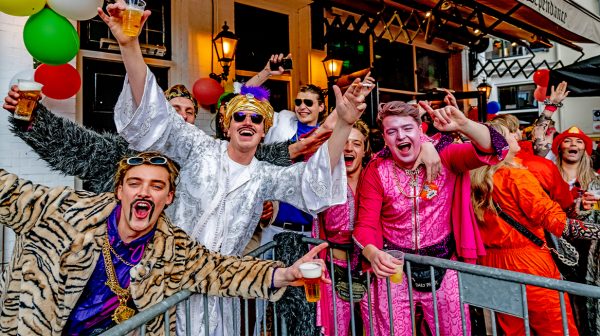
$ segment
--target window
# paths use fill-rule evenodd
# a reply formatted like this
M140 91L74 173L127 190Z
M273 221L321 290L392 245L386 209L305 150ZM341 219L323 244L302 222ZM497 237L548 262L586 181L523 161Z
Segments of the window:
M159 1L147 1L146 9L151 11L152 13L143 27L139 37L144 57L171 60L171 14L170 10L171 4L171 0L161 0ZM97 51L119 53L119 48L117 43L106 24L97 16L89 20L80 22L80 37L82 49ZM109 2L115 2L105 0L104 7Z
M536 88L536 84L524 84L518 85L498 87L499 97L499 101L502 111L507 111L529 109L537 109L539 103L534 98L534 92Z
M521 46L514 42L510 42L505 40L494 40L492 44L492 51L488 51L486 54L486 58L490 59L495 59L507 57L519 56L523 56L529 53L525 47Z
M413 64L414 63L413 54L413 47L406 44L395 42L391 42L386 39L380 39L374 43L374 70L373 74L378 81L381 87L412 92L415 91L415 84Z
M331 34L333 42L328 45L328 52L340 59L344 60L342 68L341 75L350 74L370 67L370 45L369 36L353 30L338 30Z
M421 92L437 88L448 88L449 86L448 63L449 57L447 53L442 53L420 48L416 48L416 60L417 68L414 70L417 75L418 91Z
M289 31L289 19L287 15L242 4L235 2L235 32L239 39L236 51L236 70L243 70L256 72L261 71L272 54L277 54L282 53L286 55L290 52Z

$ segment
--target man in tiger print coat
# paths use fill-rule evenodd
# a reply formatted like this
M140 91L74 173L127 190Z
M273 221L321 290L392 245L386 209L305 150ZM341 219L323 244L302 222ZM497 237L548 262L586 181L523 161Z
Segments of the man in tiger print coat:
M113 320L121 309L134 313L141 311L183 289L211 295L250 297L277 300L283 295L284 287L301 278L297 265L313 258L316 254L314 249L289 268L284 268L281 262L226 256L209 251L171 223L162 211L173 201L178 168L171 160L154 152L145 152L121 161L115 176L115 193L96 194L82 191L75 191L67 187L50 188L27 181L0 169L0 223L13 229L17 236L13 257L2 277L0 303L0 335L52 335L97 334L115 325ZM164 334L164 316L160 315L146 325L148 335ZM170 311L171 334L175 329L175 306ZM326 248L325 243L315 250Z

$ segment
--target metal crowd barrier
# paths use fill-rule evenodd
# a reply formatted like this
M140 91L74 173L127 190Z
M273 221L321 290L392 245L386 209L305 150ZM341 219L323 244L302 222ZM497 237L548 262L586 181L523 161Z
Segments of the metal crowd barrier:
M415 308L413 298L411 263L416 263L431 266L431 284L434 284L434 268L443 268L457 271L458 278L463 336L466 334L465 304L488 310L491 314L491 331L494 336L498 335L498 329L496 325L496 313L508 314L522 319L525 327L525 335L531 335L529 321L526 285L540 287L556 291L559 295L562 320L563 335L569 335L566 306L564 298L565 293L596 299L600 299L600 287L559 280L443 259L416 255L406 254L405 259L409 299L411 311L412 334L416 336ZM121 324L101 334L103 336L121 336L137 329L140 335L145 335L145 324L160 314L164 314L165 326L165 334L169 335L169 308L185 300L186 307L186 325L189 325L189 301L186 301L193 294L187 290L183 290L142 312ZM374 335L374 328L372 323L371 276L367 272L368 322L363 323L365 335ZM271 335L288 335L285 321L278 322L277 303L273 303L273 319ZM438 316L437 298L435 285L431 285L432 292L435 326L428 326L436 336L440 335ZM245 336L253 335L254 328L249 325L248 300L243 300L245 309L243 319ZM250 256L259 257L276 247L276 242L270 242L249 253ZM390 282L386 278L388 298L388 313L390 317L390 335L394 334ZM356 336L355 327L358 320L354 313L354 302L350 299L351 325L350 329L352 336ZM332 297L337 296L334 287L336 281L332 261L329 264L329 272L332 282ZM333 305L334 335L338 336L336 300L332 300ZM204 325L208 326L208 297L202 294L204 305ZM349 245L331 245L328 249L330 260L334 260L332 248L349 250ZM304 237L303 242L312 245L319 245L323 240ZM352 276L348 270L349 296L352 299ZM267 320L262 318L263 335L267 335ZM350 253L346 253L348 269L350 269ZM266 314L266 305L262 306L263 318ZM205 335L209 336L209 330L205 327ZM190 335L190 331L186 330L186 335ZM273 252L272 259L277 259Z

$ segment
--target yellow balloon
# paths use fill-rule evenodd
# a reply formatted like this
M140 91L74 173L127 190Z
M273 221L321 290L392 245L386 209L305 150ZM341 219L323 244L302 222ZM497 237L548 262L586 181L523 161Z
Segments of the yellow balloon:
M42 10L46 4L46 0L0 0L0 11L10 15L19 16L29 16L34 14Z

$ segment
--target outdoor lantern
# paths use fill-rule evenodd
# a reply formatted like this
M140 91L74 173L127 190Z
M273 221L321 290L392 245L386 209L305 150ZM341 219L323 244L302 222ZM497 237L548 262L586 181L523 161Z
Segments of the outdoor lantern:
M492 86L486 82L486 78L483 78L483 81L477 86L477 90L481 92L485 92L486 98L487 99L489 99L491 94Z
M215 50L217 54L217 58L220 64L223 69L223 74L215 76L227 81L230 66L233 61L235 57L235 53L238 40L239 39L233 32L229 31L229 28L226 21L222 27L222 31L215 36L213 40L213 45Z
M336 58L331 56L327 56L326 58L322 60L328 80L332 80L340 77L341 72L343 63L343 60L337 59Z

